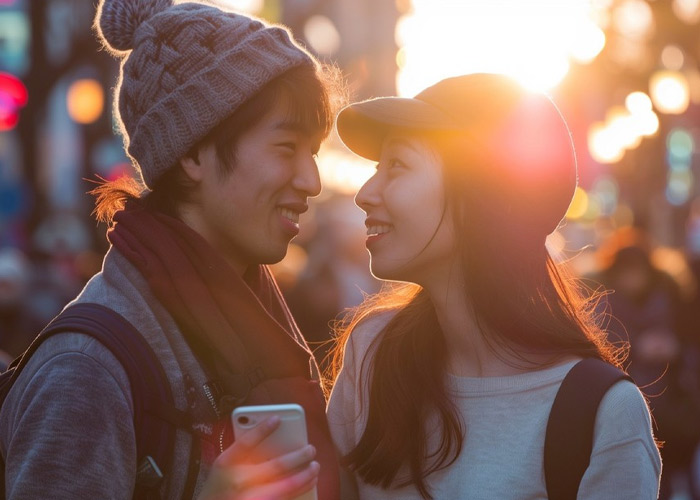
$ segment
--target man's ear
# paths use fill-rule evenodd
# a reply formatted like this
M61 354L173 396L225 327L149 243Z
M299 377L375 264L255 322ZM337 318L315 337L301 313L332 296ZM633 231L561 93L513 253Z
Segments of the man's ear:
M198 182L202 180L203 176L203 166L199 159L199 147L194 147L185 156L180 159L180 165L187 176L193 181Z

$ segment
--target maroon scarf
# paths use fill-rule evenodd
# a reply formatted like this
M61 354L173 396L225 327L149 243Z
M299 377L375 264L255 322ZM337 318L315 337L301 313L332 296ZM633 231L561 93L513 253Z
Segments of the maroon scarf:
M317 448L317 459L322 466L318 489L320 500L339 498L338 464L325 417L325 401L318 381L311 378L311 367L316 363L288 310L274 279L266 266L254 266L242 277L197 233L179 220L147 210L136 202L129 202L126 209L115 214L115 227L108 231L108 239L144 276L155 296L173 316L192 350L208 372L214 376L227 394L235 394L238 389L234 381L244 370L253 367L262 367L266 380L250 392L244 404L297 403L305 408L310 442Z

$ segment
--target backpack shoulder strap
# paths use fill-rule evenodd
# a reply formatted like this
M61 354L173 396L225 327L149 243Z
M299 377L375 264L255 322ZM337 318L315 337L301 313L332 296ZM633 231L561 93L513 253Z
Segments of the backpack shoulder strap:
M0 397L4 397L31 356L42 342L51 336L59 333L74 332L91 336L108 348L124 368L130 383L134 408L134 424L138 461L137 490L134 498L147 498L163 478L173 456L176 426L189 430L189 420L187 414L175 408L169 383L159 360L146 340L126 319L108 307L92 303L79 303L68 307L45 327L21 357L16 360L8 372L9 382L2 386Z
M586 358L575 365L565 377L555 398L549 417L546 430L544 450L544 468L546 485L548 496L551 500L575 500L581 480L590 462L596 416L599 405L605 394L612 385L621 380L633 381L627 374L606 362L595 358Z

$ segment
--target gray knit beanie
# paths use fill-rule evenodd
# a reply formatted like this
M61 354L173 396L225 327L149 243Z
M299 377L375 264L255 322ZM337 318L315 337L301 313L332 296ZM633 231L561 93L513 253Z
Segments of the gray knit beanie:
M95 20L95 28L107 49L122 60L120 75L115 91L115 115L122 131L126 150L149 188L202 138L273 79L286 71L304 64L316 65L315 58L294 42L287 29L201 3L184 3L173 5L170 0L100 0Z

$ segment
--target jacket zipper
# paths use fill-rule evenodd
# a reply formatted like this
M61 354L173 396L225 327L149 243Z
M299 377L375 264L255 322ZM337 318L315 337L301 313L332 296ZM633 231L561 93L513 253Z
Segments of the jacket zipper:
M221 414L218 405L214 396L208 384L204 384L203 387L205 394L211 405L219 421L221 418ZM224 438L225 426L222 426L218 437L219 443L219 452L223 454L224 448Z

